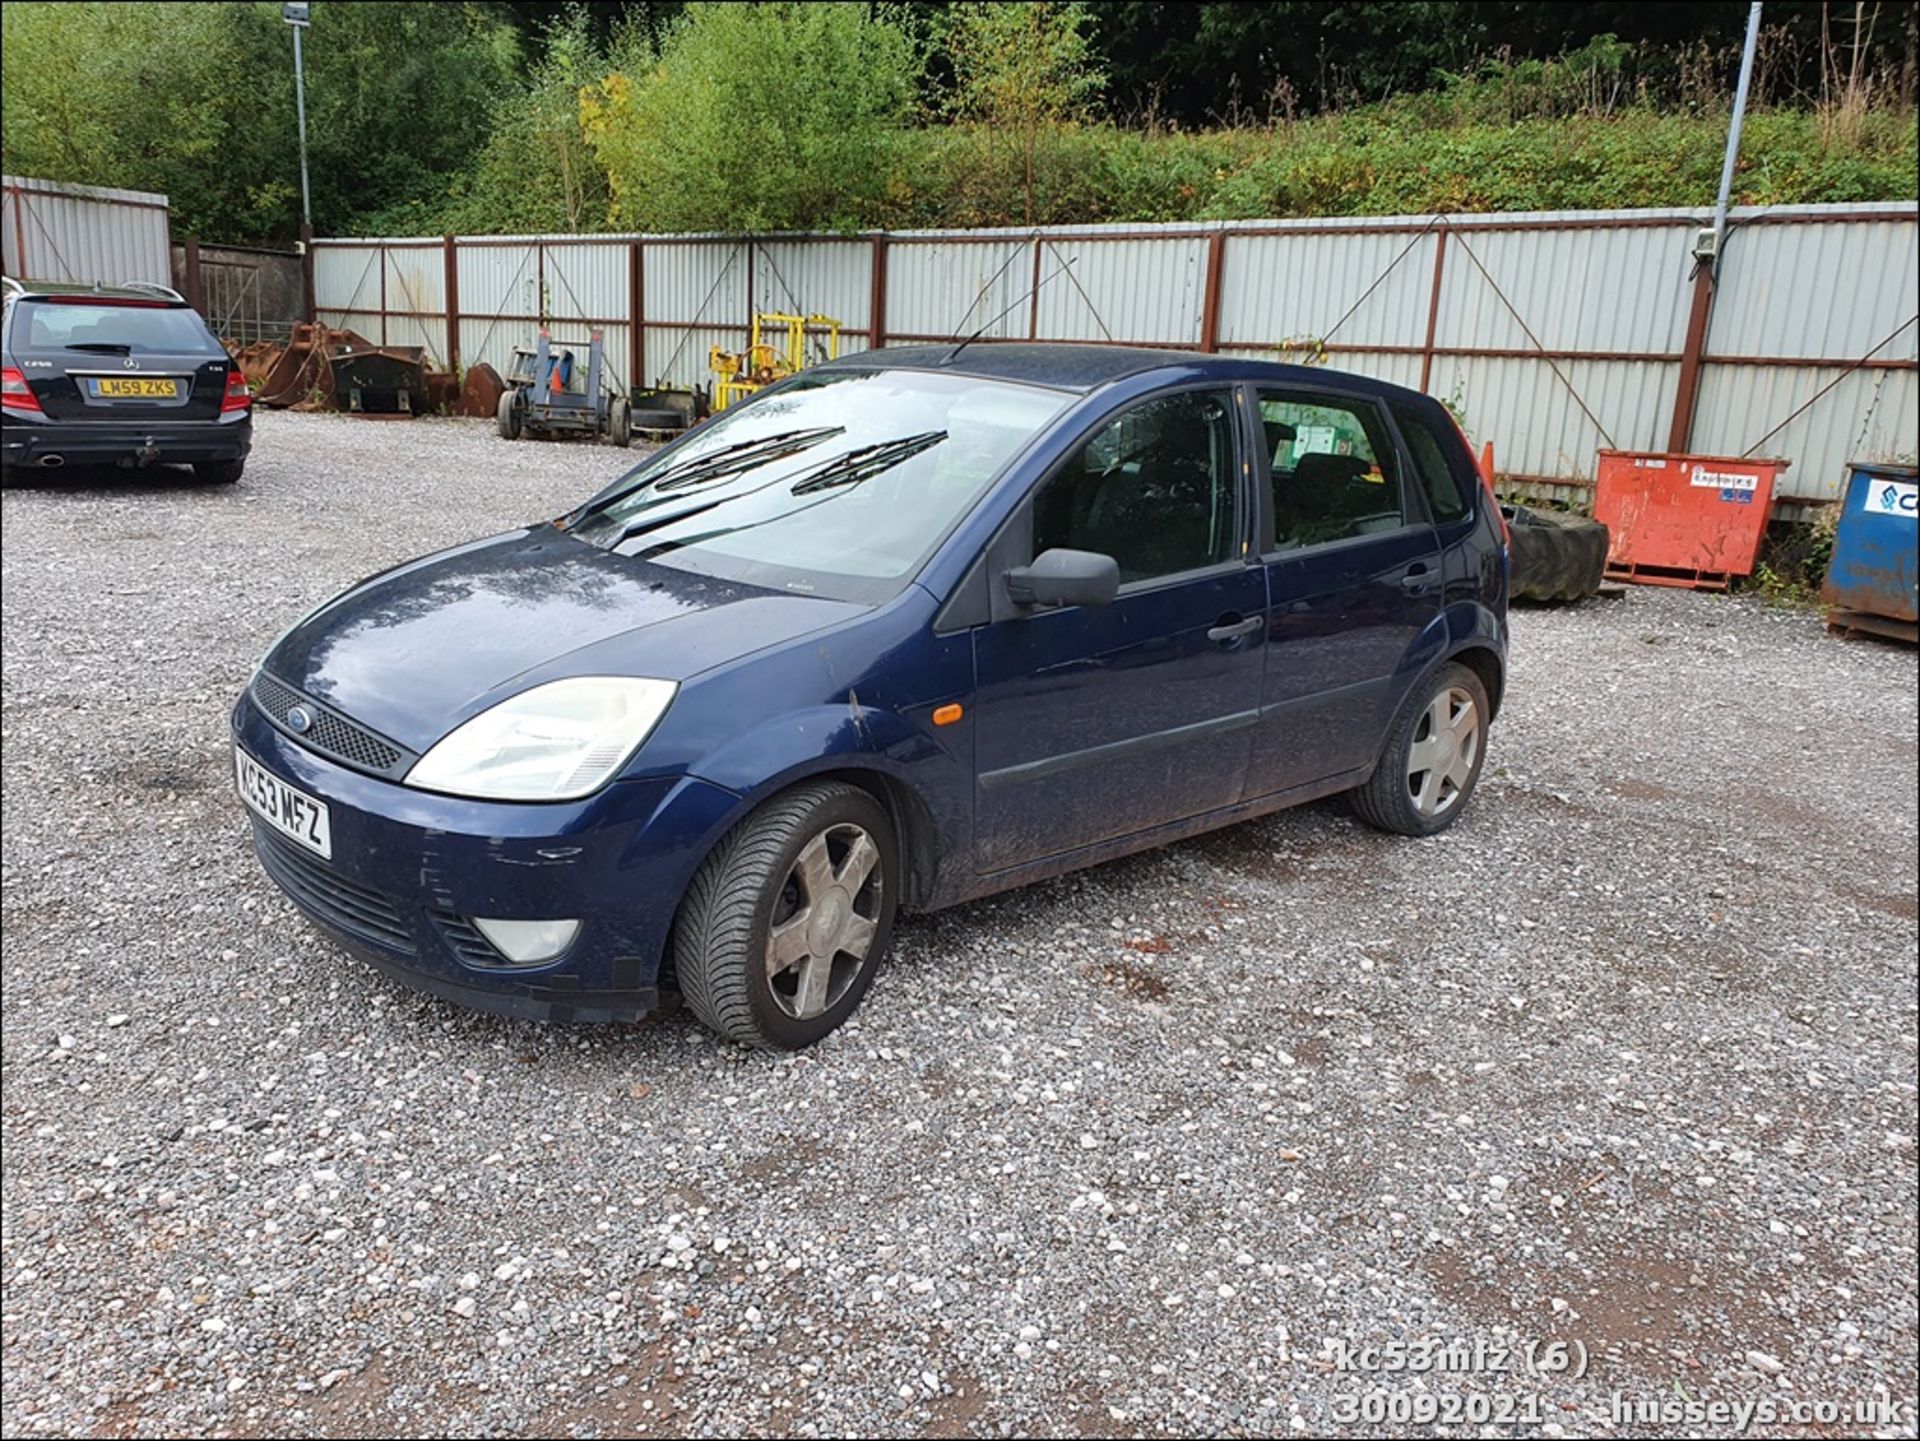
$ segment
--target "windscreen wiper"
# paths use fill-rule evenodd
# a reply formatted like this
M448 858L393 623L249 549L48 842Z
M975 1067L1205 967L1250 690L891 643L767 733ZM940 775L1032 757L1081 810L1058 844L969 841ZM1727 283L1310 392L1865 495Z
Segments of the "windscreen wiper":
M669 493L794 454L844 431L844 427L828 426L780 433L741 442L706 453L640 481L565 519L562 529L584 529L605 518L609 510L644 487ZM709 507L701 504L657 519L644 512L625 523L617 538L608 543L611 549L639 532Z
M942 429L858 448L836 458L794 485L790 492L796 496L804 496L840 487L857 484L933 447L947 439L948 433Z
M657 491L672 491L735 469L787 456L844 432L842 426L824 426L775 434L737 443L689 460L649 479L648 483Z

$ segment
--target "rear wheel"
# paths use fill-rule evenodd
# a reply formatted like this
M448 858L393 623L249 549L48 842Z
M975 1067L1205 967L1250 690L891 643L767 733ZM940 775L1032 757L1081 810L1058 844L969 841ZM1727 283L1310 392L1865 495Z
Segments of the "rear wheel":
M519 393L517 389L509 389L502 393L496 411L497 427L501 437L510 440L518 439L522 431L523 411L519 403Z
M839 1026L860 1003L889 944L896 903L896 839L888 814L867 792L841 782L813 782L796 787L766 802L726 837L704 863L687 889L672 937L673 963L681 992L689 1008L710 1028L736 1042L761 1048L791 1050L811 1045Z
M192 467L197 480L203 483L226 484L236 483L241 479L244 469L245 460L228 460L224 461L194 463Z
M1484 765L1490 705L1483 683L1470 668L1450 663L1410 695L1393 723L1373 777L1350 794L1356 813L1368 824L1389 832L1416 837L1432 835L1452 824L1464 809Z

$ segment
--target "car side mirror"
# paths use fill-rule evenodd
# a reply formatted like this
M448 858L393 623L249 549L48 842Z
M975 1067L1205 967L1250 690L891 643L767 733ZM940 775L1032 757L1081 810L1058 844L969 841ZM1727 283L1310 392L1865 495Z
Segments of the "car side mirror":
M1107 605L1116 598L1119 582L1118 562L1111 556L1066 548L1052 548L1038 555L1031 564L1004 573L1008 595L1016 604L1032 606Z

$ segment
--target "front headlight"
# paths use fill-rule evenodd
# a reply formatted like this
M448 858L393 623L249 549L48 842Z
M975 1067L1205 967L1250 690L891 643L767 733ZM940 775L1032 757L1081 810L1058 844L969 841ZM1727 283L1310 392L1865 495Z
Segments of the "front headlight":
M608 781L654 729L678 691L676 681L614 677L578 677L542 684L496 705L458 727L432 747L404 777L408 786L474 798L540 801L573 799L592 793Z

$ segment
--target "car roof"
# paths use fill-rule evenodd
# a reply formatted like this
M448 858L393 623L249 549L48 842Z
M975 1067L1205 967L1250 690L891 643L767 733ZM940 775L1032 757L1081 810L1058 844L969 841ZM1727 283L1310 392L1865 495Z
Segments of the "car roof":
M85 296L91 298L136 300L151 303L185 304L184 299L174 292L155 286L140 284L116 285L78 283L43 280L16 281L9 278L9 291L15 298L42 299L63 296Z
M863 351L816 367L840 370L911 369L934 370L1085 393L1130 377L1154 371L1175 369L1200 378L1215 376L1224 381L1263 380L1308 386L1336 384L1342 388L1379 397L1427 399L1418 392L1354 373L1270 361L1251 355L1118 345L982 340L967 344L955 354L956 344L914 345Z

